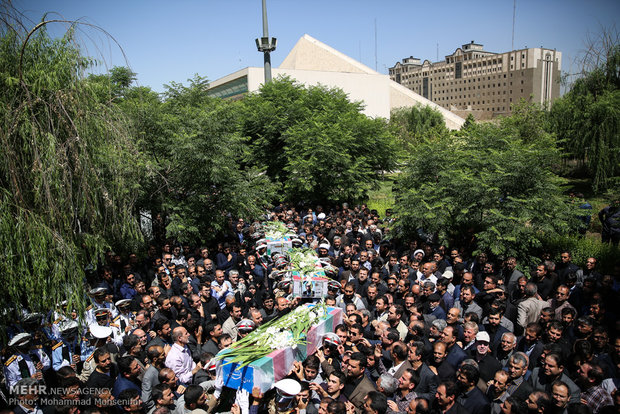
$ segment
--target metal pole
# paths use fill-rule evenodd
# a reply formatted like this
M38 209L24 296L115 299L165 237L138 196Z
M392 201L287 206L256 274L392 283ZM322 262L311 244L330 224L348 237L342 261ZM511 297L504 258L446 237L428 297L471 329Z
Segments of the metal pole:
M272 78L271 67L270 54L270 50L266 50L262 53L264 53L264 71L265 83L271 82ZM263 38L269 39L268 28L267 12L266 5L266 0L262 0L262 12L263 34Z

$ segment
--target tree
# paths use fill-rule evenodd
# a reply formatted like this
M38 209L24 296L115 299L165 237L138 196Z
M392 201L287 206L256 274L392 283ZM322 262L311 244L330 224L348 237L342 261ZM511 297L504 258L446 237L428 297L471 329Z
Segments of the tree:
M416 105L412 107L395 109L391 112L390 125L395 130L397 137L399 137L406 151L417 144L418 141L432 134L442 134L448 131L442 114L437 110L429 106Z
M151 91L141 88L135 88L127 92L125 100L121 105L133 120L144 156L149 159L151 173L144 176L141 181L140 208L151 212L153 218L159 213L165 215L167 222L167 235L178 240L208 241L229 230L229 217L256 217L263 212L273 194L273 187L264 171L247 165L248 152L244 138L237 132L239 117L238 103L233 103L210 97L206 94L208 81L197 75L186 85L174 82L167 86L162 101Z
M10 10L0 24L0 80L2 87L0 98L0 224L0 244L3 250L3 259L0 263L0 283L4 288L4 294L0 296L0 308L20 311L21 307L45 313L67 298L70 307L84 311L85 267L94 265L109 246L131 248L141 239L137 223L132 215L135 195L132 190L139 174L134 162L138 155L131 142L124 118L118 109L101 103L91 82L86 81L84 74L93 61L81 55L79 46L74 43L72 28L61 38L52 41L45 29L47 22L42 22L30 30L26 30L19 19L13 19ZM1 313L2 325L16 314Z
M439 242L473 243L472 247L498 254L528 258L534 248L540 247L544 235L563 234L571 230L574 216L560 190L561 180L551 172L551 166L559 158L553 136L540 130L535 138L518 127L522 123L540 116L538 108L529 106L527 110L520 108L513 117L503 120L499 126L488 124L474 124L458 134L445 133L425 139L413 148L410 159L399 180L401 193L397 201L399 221L405 233L411 235L419 232L436 234Z
M620 174L620 45L618 32L603 32L598 42L593 43L584 57L582 76L576 80L567 94L555 102L551 110L553 126L562 142L566 156L580 161L586 166L588 175L592 178L594 191L609 189Z
M335 203L363 199L368 189L375 185L382 171L390 171L395 165L396 157L394 140L384 119L370 119L361 113L362 103L351 102L342 90L318 86L304 87L288 78L281 78L263 86L258 93L246 97L242 103L244 110L241 123L241 133L247 136L252 156L252 164L258 168L264 168L272 181L280 186L282 197L288 200L312 203Z

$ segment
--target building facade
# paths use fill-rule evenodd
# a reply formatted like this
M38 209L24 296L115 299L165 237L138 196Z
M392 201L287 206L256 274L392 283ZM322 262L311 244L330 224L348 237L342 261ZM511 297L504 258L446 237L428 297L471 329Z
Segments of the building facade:
M499 115L510 115L511 105L523 99L545 105L550 105L560 95L561 52L552 49L540 48L529 48L501 53L485 51L482 44L471 43L463 45L442 61L433 63L412 57L406 58L388 70L391 79L444 108L462 116L472 113L478 119L490 119Z

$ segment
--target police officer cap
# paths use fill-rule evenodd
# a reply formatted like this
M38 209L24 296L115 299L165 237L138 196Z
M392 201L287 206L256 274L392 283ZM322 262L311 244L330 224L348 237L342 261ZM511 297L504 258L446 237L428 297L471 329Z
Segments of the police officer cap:
M247 319L243 319L236 324L236 328L240 331L246 332L251 331L255 329L256 325L252 320Z
M103 287L98 287L100 288L95 288L90 290L89 292L91 296L96 296L103 295L107 293L107 289Z
M104 339L108 337L112 334L112 329L111 327L103 326L96 324L92 324L89 328L91 334L94 338L99 339Z
M122 299L116 302L115 301L115 306L118 307L129 306L131 302L131 300L129 299Z
M16 335L9 341L8 346L18 346L27 344L30 340L32 336L28 333L20 333Z
M110 310L108 308L102 307L95 310L95 317L105 316L109 314L110 312Z
M78 323L73 320L69 320L71 321L65 321L60 324L59 328L62 334L66 334L70 333L74 331L77 332L78 327Z
M323 342L327 342L329 344L338 346L342 344L342 342L339 336L332 332L328 332L323 336L322 340Z
M301 385L296 381L292 379L284 379L275 383L274 386L279 392L282 396L287 397L292 397L298 394L301 390Z

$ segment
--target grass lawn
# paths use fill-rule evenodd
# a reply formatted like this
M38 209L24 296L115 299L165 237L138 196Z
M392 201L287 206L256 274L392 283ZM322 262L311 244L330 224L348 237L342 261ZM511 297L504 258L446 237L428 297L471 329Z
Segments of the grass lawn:
M370 191L366 203L369 209L376 209L380 217L385 217L385 210L387 209L394 208L395 200L392 191L394 184L395 174L388 174L390 175L385 175L383 181L381 181L378 189Z

